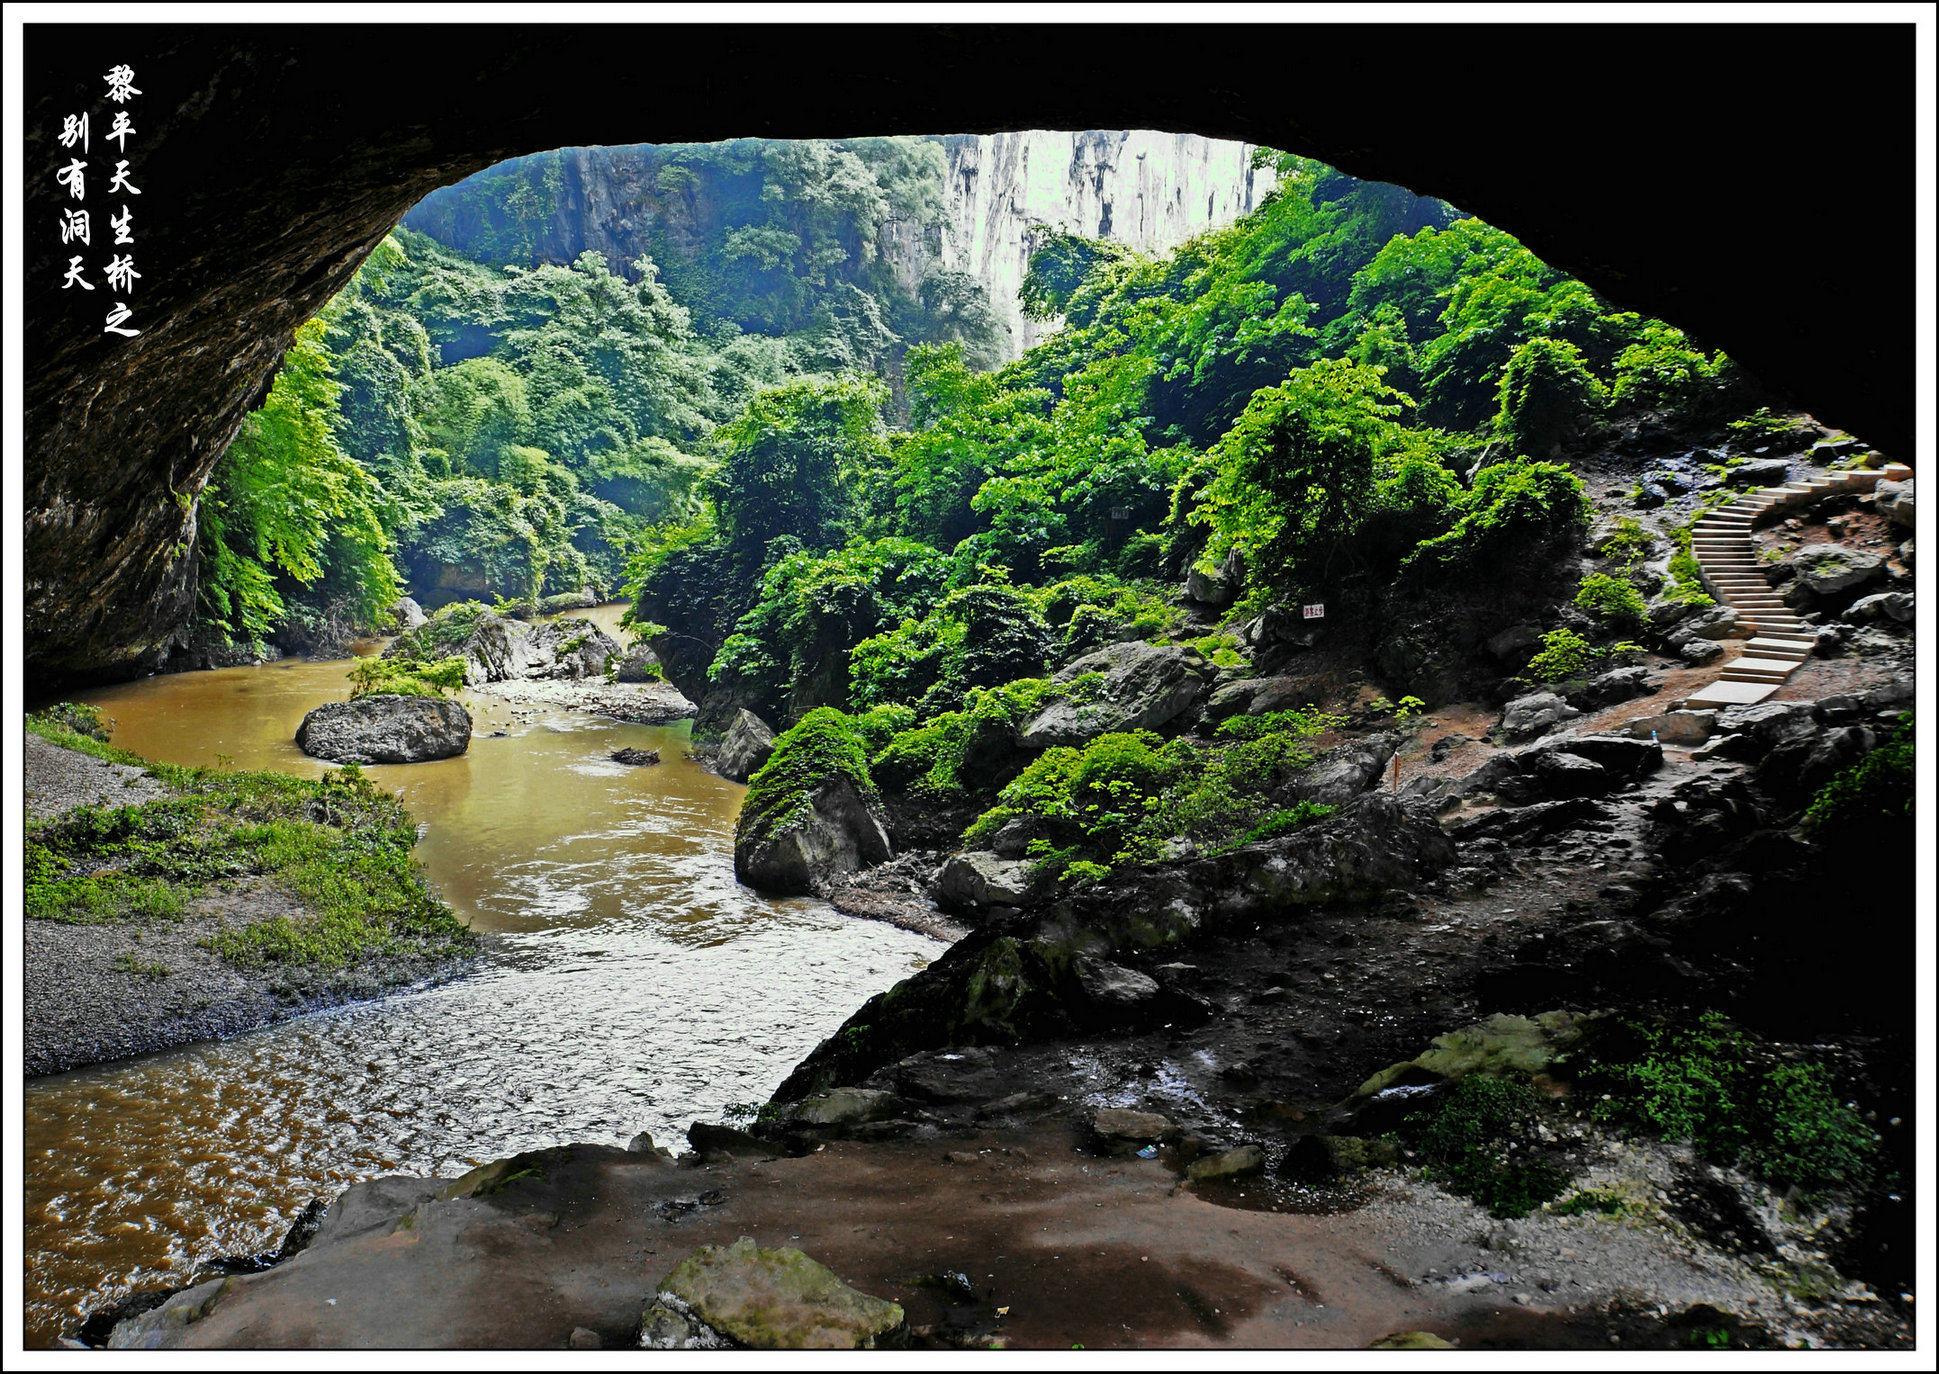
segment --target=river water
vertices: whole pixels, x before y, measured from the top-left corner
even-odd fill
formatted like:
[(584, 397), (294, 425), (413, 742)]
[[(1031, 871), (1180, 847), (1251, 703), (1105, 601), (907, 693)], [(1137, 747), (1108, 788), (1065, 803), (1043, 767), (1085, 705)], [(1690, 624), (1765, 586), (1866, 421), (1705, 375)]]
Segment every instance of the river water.
[[(271, 1250), (308, 1200), (382, 1173), (450, 1174), (517, 1151), (574, 1140), (623, 1144), (641, 1129), (679, 1146), (687, 1123), (767, 1096), (793, 1065), (861, 1003), (941, 953), (933, 939), (843, 915), (817, 900), (766, 900), (734, 881), (731, 838), (743, 790), (685, 758), (689, 726), (649, 727), (467, 694), (477, 728), (468, 754), (454, 760), (366, 769), (381, 785), (399, 792), (422, 826), (418, 854), (438, 892), (478, 929), (496, 936), (473, 974), (455, 983), (306, 1017), (261, 1031), (27, 1082), (24, 1103), (26, 1340), (47, 1345), (91, 1308), (127, 1289), (179, 1284), (211, 1257)], [(346, 663), (289, 660), (258, 667), (163, 676), (77, 694), (115, 718), (114, 744), (159, 760), (317, 775), (325, 766), (296, 750), (292, 735), (306, 710), (346, 694)], [(661, 749), (662, 765), (630, 768), (606, 758), (621, 746)], [(619, 607), (594, 615), (610, 629)]]

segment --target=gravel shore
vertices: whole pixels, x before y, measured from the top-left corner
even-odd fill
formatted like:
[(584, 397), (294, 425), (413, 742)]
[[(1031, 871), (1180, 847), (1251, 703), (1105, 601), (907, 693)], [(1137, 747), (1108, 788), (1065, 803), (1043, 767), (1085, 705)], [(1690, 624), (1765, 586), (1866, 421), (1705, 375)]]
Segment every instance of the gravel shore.
[[(233, 1035), (327, 1006), (374, 997), (406, 985), (440, 980), (457, 972), (447, 961), (406, 955), (330, 971), (276, 968), (241, 970), (204, 947), (203, 942), (225, 928), (239, 928), (275, 915), (300, 916), (299, 903), (259, 880), (230, 891), (212, 889), (190, 905), (180, 920), (133, 920), (81, 925), (38, 919), (24, 920), (22, 1057), (28, 1076), (55, 1073), (199, 1040)], [(28, 817), (39, 821), (82, 805), (133, 805), (168, 797), (173, 790), (137, 766), (107, 763), (28, 733), (23, 752)]]
[(467, 689), (466, 695), (492, 697), (521, 705), (540, 704), (588, 712), (638, 724), (662, 725), (691, 717), (697, 708), (668, 683), (610, 683), (596, 679), (575, 681), (521, 680), (495, 682)]

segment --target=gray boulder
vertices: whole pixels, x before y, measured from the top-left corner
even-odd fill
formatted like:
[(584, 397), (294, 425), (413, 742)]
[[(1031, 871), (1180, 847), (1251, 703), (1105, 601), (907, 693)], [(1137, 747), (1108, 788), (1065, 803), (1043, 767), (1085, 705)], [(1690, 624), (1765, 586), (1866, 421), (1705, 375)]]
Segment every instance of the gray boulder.
[(1914, 597), (1912, 593), (1891, 592), (1873, 594), (1862, 598), (1847, 609), (1842, 618), (1852, 623), (1889, 622), (1909, 625), (1915, 617)]
[(1490, 637), (1486, 642), (1487, 649), (1497, 660), (1516, 666), (1526, 662), (1533, 654), (1540, 642), (1540, 634), (1534, 626), (1518, 623)]
[(736, 782), (745, 782), (767, 762), (773, 752), (775, 736), (773, 730), (760, 717), (745, 709), (740, 708), (719, 749), (716, 764), (720, 775)]
[(1581, 712), (1570, 706), (1562, 697), (1551, 692), (1534, 692), (1512, 700), (1507, 705), (1498, 728), (1503, 736), (1511, 741), (1532, 739), (1546, 733), (1560, 724), (1579, 717)]
[(1104, 733), (1160, 728), (1198, 704), (1206, 692), (1212, 668), (1196, 650), (1175, 646), (1158, 646), (1132, 641), (1112, 645), (1074, 661), (1056, 674), (1055, 680), (1066, 684), (1081, 676), (1100, 672), (1104, 679), (1086, 699), (1054, 701), (1025, 721), (1019, 734), (1025, 749), (1039, 750), (1061, 745), (1080, 745)]
[(1834, 544), (1808, 546), (1794, 555), (1790, 561), (1795, 570), (1797, 587), (1814, 596), (1831, 596), (1861, 587), (1884, 576), (1884, 560), (1879, 554)]
[(384, 694), (367, 696), (354, 701), (327, 703), (307, 713), (294, 739), (305, 754), (331, 762), (366, 764), (410, 763), (454, 757), (467, 751), (472, 729), (471, 717), (459, 702), (444, 698)]
[(463, 640), (451, 646), (434, 633), (439, 627), (439, 616), (414, 632), (400, 636), (386, 651), (384, 657), (464, 658), (466, 685), (475, 686), (490, 682), (530, 679), (580, 680), (603, 677), (608, 658), (622, 652), (619, 644), (587, 620), (575, 618), (535, 626), (488, 611), (480, 613)]
[(1243, 567), (1237, 550), (1232, 550), (1211, 572), (1194, 568), (1188, 573), (1185, 583), (1186, 594), (1192, 600), (1206, 605), (1223, 606), (1230, 604), (1237, 596), (1243, 581)]
[(1163, 1115), (1118, 1108), (1107, 1108), (1096, 1111), (1092, 1119), (1092, 1129), (1098, 1136), (1107, 1140), (1139, 1142), (1154, 1142), (1164, 1139), (1173, 1129), (1172, 1123)]
[(388, 613), (397, 632), (406, 632), (424, 624), (427, 618), (421, 606), (411, 597), (400, 597), (389, 609)]
[(1641, 665), (1615, 669), (1592, 679), (1582, 687), (1567, 694), (1569, 705), (1585, 711), (1597, 710), (1650, 694), (1654, 690), (1655, 680), (1649, 670)]
[(639, 646), (627, 652), (614, 665), (613, 674), (617, 682), (630, 684), (664, 680), (664, 673), (657, 655), (650, 648)]
[(1717, 732), (1718, 712), (1711, 711), (1676, 711), (1647, 717), (1630, 722), (1625, 728), (1632, 737), (1639, 740), (1648, 740), (1654, 735), (1658, 740), (1675, 744), (1701, 744)]
[(741, 882), (760, 891), (792, 895), (808, 895), (838, 874), (853, 872), (888, 860), (893, 852), (880, 806), (862, 796), (851, 779), (839, 774), (820, 782), (806, 797), (805, 804), (778, 824), (736, 837), (735, 874)]
[(531, 627), (520, 645), (523, 676), (534, 679), (579, 680), (603, 678), (608, 659), (622, 653), (621, 646), (589, 620), (573, 618), (557, 620)]
[(1735, 609), (1726, 605), (1716, 605), (1702, 609), (1686, 621), (1678, 633), (1686, 630), (1695, 635), (1709, 640), (1719, 640), (1751, 637), (1752, 628)]
[(1698, 665), (1710, 662), (1722, 656), (1725, 651), (1721, 645), (1714, 640), (1698, 636), (1693, 636), (1677, 647), (1678, 655), (1689, 663)]
[(1031, 885), (1031, 863), (1018, 859), (1005, 859), (989, 851), (967, 851), (952, 856), (939, 872), (936, 882), (936, 899), (944, 908), (960, 913), (979, 914), (994, 906), (1018, 906), (1025, 900)]
[(1908, 479), (1902, 482), (1880, 481), (1874, 491), (1876, 509), (1889, 517), (1893, 524), (1909, 529), (1915, 527), (1916, 519), (1914, 501), (1914, 479)]
[(874, 1349), (900, 1345), (907, 1336), (903, 1308), (847, 1286), (831, 1271), (796, 1248), (763, 1249), (745, 1235), (730, 1246), (703, 1246), (672, 1271), (642, 1316), (641, 1348), (679, 1350), (737, 1348), (761, 1350)]
[(1651, 627), (1660, 632), (1666, 632), (1692, 616), (1701, 607), (1688, 601), (1659, 598), (1648, 603), (1645, 614)]
[(1147, 1005), (1160, 995), (1160, 987), (1156, 981), (1145, 975), (1113, 963), (1089, 957), (1081, 957), (1075, 962), (1074, 969), (1078, 983), (1086, 998), (1096, 1006), (1108, 1012), (1134, 1012)]
[(1393, 758), (1398, 746), (1398, 736), (1380, 735), (1338, 745), (1296, 776), (1289, 786), (1298, 798), (1328, 805), (1343, 805), (1378, 784)]
[(815, 1128), (842, 1126), (887, 1119), (901, 1112), (905, 1105), (895, 1094), (884, 1091), (852, 1087), (838, 1087), (805, 1099), (788, 1111), (789, 1124)]
[(1728, 485), (1740, 487), (1757, 487), (1783, 484), (1788, 480), (1789, 462), (1783, 459), (1774, 458), (1747, 461), (1728, 471), (1725, 480)]
[(1613, 790), (1620, 782), (1611, 772), (1600, 765), (1577, 755), (1552, 749), (1535, 755), (1529, 760), (1529, 770), (1543, 795), (1551, 799), (1563, 799), (1600, 796)]

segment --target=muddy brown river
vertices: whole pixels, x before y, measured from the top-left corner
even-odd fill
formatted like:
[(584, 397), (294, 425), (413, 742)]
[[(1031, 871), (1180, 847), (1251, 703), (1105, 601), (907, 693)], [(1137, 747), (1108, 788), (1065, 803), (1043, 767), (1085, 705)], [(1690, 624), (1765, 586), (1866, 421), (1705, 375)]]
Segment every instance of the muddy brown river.
[[(688, 724), (653, 728), (467, 693), (477, 727), (469, 753), (455, 760), (366, 770), (402, 796), (422, 826), (418, 855), (444, 899), (493, 940), (472, 974), (459, 982), (306, 1017), (253, 1033), (27, 1082), (24, 1103), (26, 1341), (45, 1346), (123, 1290), (179, 1284), (209, 1258), (271, 1250), (310, 1198), (382, 1173), (450, 1174), (514, 1152), (572, 1140), (622, 1144), (640, 1130), (679, 1146), (687, 1123), (765, 1098), (800, 1058), (869, 996), (921, 967), (944, 947), (923, 936), (843, 915), (817, 900), (766, 900), (734, 881), (731, 838), (743, 790), (687, 759)], [(316, 775), (325, 767), (296, 750), (292, 735), (307, 709), (344, 695), (347, 662), (295, 662), (175, 675), (79, 693), (116, 720), (114, 744), (154, 759)], [(636, 769), (607, 760), (623, 746), (661, 749), (664, 764)], [(610, 627), (619, 607), (594, 616)]]

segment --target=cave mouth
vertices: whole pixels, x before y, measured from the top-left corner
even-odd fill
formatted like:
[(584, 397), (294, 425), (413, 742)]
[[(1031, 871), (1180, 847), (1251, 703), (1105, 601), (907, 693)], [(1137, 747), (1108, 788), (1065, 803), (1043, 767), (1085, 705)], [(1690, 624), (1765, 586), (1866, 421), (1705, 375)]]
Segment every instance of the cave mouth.
[[(294, 336), (419, 199), (513, 155), (571, 145), (586, 133), (703, 142), (755, 127), (765, 136), (1037, 127), (1167, 128), (1304, 151), (1353, 175), (1422, 188), (1500, 225), (1616, 302), (1690, 328), (1800, 405), (1895, 452), (1911, 451), (1911, 308), (1901, 292), (1852, 290), (1851, 264), (1908, 262), (1911, 239), (1911, 26), (1759, 26), (1767, 53), (1807, 69), (1868, 73), (1867, 105), (1794, 101), (1733, 55), (1736, 35), (1679, 28), (1675, 44), (1650, 25), (1560, 30), (1582, 91), (1621, 89), (1641, 72), (1681, 96), (1686, 126), (1711, 131), (1702, 145), (1627, 138), (1619, 107), (1574, 109), (1575, 120), (1529, 121), (1520, 91), (1487, 83), (1463, 91), (1466, 120), (1447, 120), (1440, 98), (1445, 72), (1488, 57), (1489, 29), (1324, 31), (1381, 56), (1383, 100), (1357, 100), (1358, 69), (1319, 62), (1295, 92), (1238, 83), (1212, 99), (1192, 84), (1122, 82), (1108, 63), (1069, 64), (1062, 44), (1170, 53), (1181, 70), (1223, 70), (1234, 50), (1275, 51), (1287, 28), (1184, 26), (1100, 36), (1088, 27), (1019, 31), (995, 25), (869, 29), (866, 62), (856, 66), (858, 29), (783, 26), (685, 30), (714, 44), (722, 60), (672, 69), (647, 102), (619, 83), (563, 82), (591, 50), (634, 50), (643, 31), (622, 27), (198, 27), (152, 24), (117, 30), (115, 56), (149, 78), (133, 111), (147, 124), (143, 308), (152, 324), (137, 339), (103, 340), (91, 303), (59, 288), (66, 260), (55, 234), (28, 236), (24, 292), (24, 670), (40, 684), (141, 673), (193, 605), (194, 499), (246, 413), (261, 400)], [(1868, 214), (1831, 216), (1814, 251), (1786, 263), (1784, 292), (1743, 271), (1742, 188), (1790, 184), (1797, 147), (1831, 145), (1867, 189)], [(27, 165), (52, 169), (63, 114), (99, 99), (103, 35), (90, 25), (36, 25), (25, 34)], [(51, 175), (27, 180), (26, 222), (55, 224), (59, 189)], [(1521, 156), (1510, 160), (1470, 137), (1471, 128), (1514, 129)], [(1610, 204), (1610, 186), (1628, 198), (1629, 215), (1584, 215), (1581, 206)], [(721, 66), (740, 74), (731, 108), (716, 100)], [(474, 75), (440, 82), (427, 100), (425, 72)], [(1599, 149), (1593, 167), (1576, 155), (1585, 139)], [(982, 77), (998, 69), (1011, 77), (998, 92)]]

